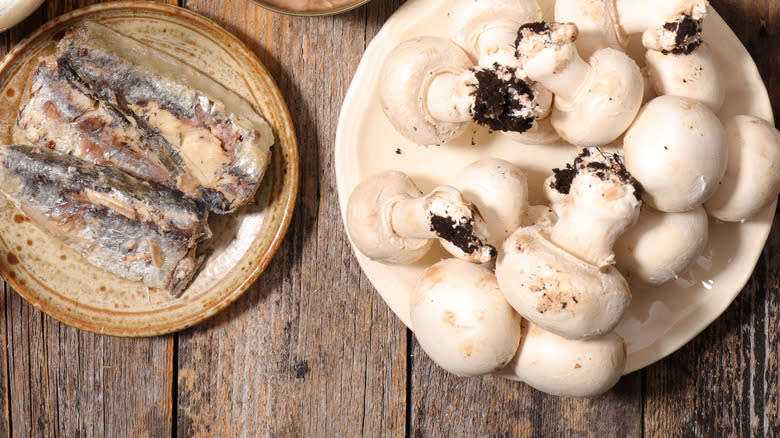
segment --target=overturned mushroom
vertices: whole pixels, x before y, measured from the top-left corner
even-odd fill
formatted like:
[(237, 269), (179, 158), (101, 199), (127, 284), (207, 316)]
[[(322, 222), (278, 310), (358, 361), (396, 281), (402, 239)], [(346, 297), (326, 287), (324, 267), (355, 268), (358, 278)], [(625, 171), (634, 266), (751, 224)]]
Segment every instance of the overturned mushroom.
[(525, 23), (539, 21), (542, 17), (541, 8), (535, 0), (454, 0), (448, 16), (450, 38), (462, 47), (474, 58), (478, 60), (478, 70), (493, 71), (503, 76), (510, 74), (523, 80), (533, 96), (532, 101), (537, 109), (530, 127), (525, 130), (500, 130), (516, 141), (535, 144), (548, 144), (560, 139), (551, 125), (549, 115), (552, 104), (552, 93), (529, 79), (521, 69), (515, 53), (514, 43), (517, 36), (517, 30)]
[(741, 115), (730, 119), (726, 122), (725, 129), (728, 147), (728, 162), (725, 174), (713, 196), (704, 205), (710, 215), (720, 220), (736, 222), (749, 219), (765, 208), (777, 197), (780, 190), (780, 132), (765, 120), (753, 116)]
[(645, 205), (636, 223), (627, 229), (618, 239), (614, 247), (617, 268), (630, 282), (656, 286), (673, 280), (693, 263), (697, 256), (701, 255), (708, 241), (708, 218), (704, 208), (700, 206), (690, 211), (674, 213), (664, 213)]
[(514, 55), (514, 42), (517, 36), (517, 30), (523, 25), (530, 22), (536, 22), (542, 20), (542, 11), (538, 3), (534, 0), (454, 0), (448, 15), (448, 28), (451, 39), (462, 47), (473, 57), (479, 60), (479, 65), (489, 67), (496, 63), (503, 65), (516, 65), (517, 61)]
[(644, 200), (654, 208), (667, 212), (678, 212), (690, 210), (705, 202), (715, 191), (725, 171), (727, 162), (727, 147), (723, 128), (717, 116), (705, 105), (692, 99), (670, 96), (659, 96), (644, 106), (625, 135), (623, 149), (626, 168), (641, 184), (645, 194)]
[(386, 171), (371, 176), (357, 185), (351, 194), (347, 203), (346, 220), (347, 230), (357, 249), (371, 259), (385, 263), (400, 264), (412, 263), (422, 257), (430, 247), (431, 239), (438, 239), (444, 247), (455, 256), (473, 262), (484, 263), (496, 257), (496, 248), (484, 243), (484, 223), (473, 204), (464, 201), (457, 189), (447, 186), (439, 186), (424, 197), (413, 181), (405, 174), (397, 171)]
[(489, 244), (496, 246), (500, 245), (510, 234), (520, 227), (528, 206), (528, 192), (527, 177), (521, 170), (506, 160), (495, 158), (487, 158), (475, 162), (460, 170), (455, 177), (455, 185), (465, 198), (474, 203), (485, 221), (487, 228), (486, 239)]
[(532, 128), (535, 120), (549, 113), (551, 98), (549, 94), (541, 94), (527, 83), (518, 70), (501, 66), (494, 68), (473, 67), (469, 56), (456, 44), (450, 40), (436, 37), (418, 37), (403, 42), (389, 53), (384, 64), (379, 83), (379, 95), (383, 110), (395, 128), (407, 138), (419, 144), (438, 144), (456, 136), (465, 129), (471, 120), (495, 130), (524, 132)]
[(644, 91), (644, 85), (641, 71), (634, 61), (625, 53), (612, 49), (596, 50), (587, 63), (580, 57), (574, 44), (578, 34), (576, 25), (569, 23), (540, 23), (528, 23), (520, 28), (516, 42), (517, 54), (528, 77), (538, 82), (554, 93), (555, 97), (551, 122), (558, 134), (569, 143), (581, 146), (598, 146), (610, 143), (619, 137), (631, 123), (640, 108)]
[(610, 333), (601, 337), (583, 340), (570, 340), (546, 331), (531, 323), (524, 323), (524, 335), (516, 356), (504, 370), (500, 371), (499, 375), (512, 379), (516, 378), (539, 390), (549, 394), (561, 396), (588, 397), (604, 394), (618, 382), (624, 371), (627, 357), (625, 342), (618, 334)]
[(496, 371), (506, 365), (515, 355), (521, 336), (521, 319), (505, 300), (491, 271), (485, 267), (455, 259), (446, 259), (427, 269), (413, 291), (411, 309), (411, 317), (416, 339), (431, 359), (444, 369), (459, 376), (472, 376)]
[[(472, 100), (469, 96), (473, 90), (468, 86), (470, 78), (461, 78), (462, 73), (472, 67), (472, 62), (468, 55), (458, 46), (447, 39), (431, 37), (420, 37), (403, 42), (389, 53), (382, 69), (379, 81), (379, 98), (384, 112), (397, 131), (407, 138), (419, 144), (433, 144), (440, 143), (461, 133), (468, 125)], [(434, 103), (446, 100), (445, 109), (442, 115), (436, 112), (437, 106), (429, 108), (429, 95), (438, 96), (430, 100)]]
[(631, 300), (631, 295), (626, 281), (614, 266), (613, 244), (622, 231), (636, 220), (641, 206), (639, 185), (626, 171), (618, 156), (606, 153), (594, 148), (585, 148), (573, 162), (564, 169), (555, 169), (555, 173), (545, 184), (559, 194), (551, 206), (559, 218), (552, 226), (520, 228), (504, 242), (496, 265), (496, 277), (507, 299), (520, 315), (547, 330), (569, 339), (579, 339), (600, 336), (610, 332), (621, 319)]

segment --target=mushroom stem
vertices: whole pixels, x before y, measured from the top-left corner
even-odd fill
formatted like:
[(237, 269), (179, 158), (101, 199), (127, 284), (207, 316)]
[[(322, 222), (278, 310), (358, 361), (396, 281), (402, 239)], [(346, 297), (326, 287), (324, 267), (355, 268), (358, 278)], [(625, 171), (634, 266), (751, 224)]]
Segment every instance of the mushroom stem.
[[(632, 219), (624, 216), (594, 215), (594, 211), (599, 211), (591, 203), (582, 203), (572, 200), (562, 211), (561, 215), (556, 223), (551, 227), (550, 240), (558, 246), (579, 258), (595, 266), (604, 267), (614, 263), (613, 246), (617, 239), (627, 227), (633, 223)], [(589, 218), (587, 221), (582, 218)]]
[(523, 60), (523, 68), (528, 76), (541, 83), (559, 98), (565, 101), (572, 101), (580, 91), (581, 86), (586, 82), (592, 69), (579, 55), (574, 43), (578, 34), (576, 25), (569, 23), (531, 23), (521, 27), (518, 33), (517, 44), (517, 53)]
[(634, 61), (625, 53), (612, 49), (602, 49), (595, 52), (586, 63), (580, 56), (574, 43), (578, 35), (578, 27), (572, 23), (557, 23), (536, 22), (520, 26), (516, 43), (517, 55), (527, 76), (553, 92), (556, 96), (552, 113), (552, 125), (558, 134), (567, 142), (580, 146), (601, 146), (613, 142), (628, 128), (640, 107), (644, 88), (641, 71)]
[(473, 204), (464, 201), (459, 191), (449, 186), (436, 187), (430, 194), (419, 198), (399, 200), (391, 206), (391, 223), (393, 231), (400, 236), (419, 239), (438, 238), (448, 251), (457, 257), (479, 263), (484, 263), (496, 257), (496, 248), (485, 243), (486, 225)]
[(472, 119), (472, 109), (474, 102), (473, 92), (476, 87), (476, 81), (472, 70), (466, 70), (459, 74), (447, 72), (436, 75), (431, 81), (426, 96), (426, 106), (431, 116), (436, 120), (453, 123), (467, 122)]
[(555, 244), (578, 258), (602, 269), (614, 263), (613, 245), (621, 233), (637, 219), (641, 205), (638, 184), (625, 169), (624, 165), (617, 155), (605, 153), (595, 148), (587, 148), (582, 150), (572, 165), (567, 165), (566, 169), (554, 169), (554, 175), (548, 179), (547, 190), (552, 203), (552, 207), (558, 216), (558, 221), (551, 227), (549, 238)]

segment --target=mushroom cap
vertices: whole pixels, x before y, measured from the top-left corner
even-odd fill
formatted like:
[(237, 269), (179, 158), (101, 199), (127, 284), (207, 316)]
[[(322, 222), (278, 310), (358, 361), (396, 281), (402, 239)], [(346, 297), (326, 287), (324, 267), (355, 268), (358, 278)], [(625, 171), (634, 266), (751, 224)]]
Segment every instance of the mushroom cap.
[(519, 229), (505, 241), (500, 252), (495, 271), (497, 280), (506, 299), (521, 316), (549, 331), (569, 339), (580, 339), (601, 336), (613, 330), (622, 318), (631, 301), (631, 294), (625, 279), (613, 266), (600, 269), (577, 258), (553, 244), (546, 235), (549, 228), (527, 227)]
[(685, 97), (702, 102), (715, 112), (719, 110), (723, 103), (725, 94), (725, 84), (719, 69), (716, 65), (711, 51), (708, 44), (704, 43), (695, 50), (689, 54), (663, 53), (659, 51), (649, 50), (645, 54), (647, 74), (654, 90), (659, 95), (668, 95)]
[[(476, 59), (480, 58), (480, 38), (486, 31), (504, 27), (509, 37), (506, 41), (498, 42), (500, 44), (513, 44), (517, 28), (526, 23), (542, 20), (542, 11), (536, 0), (454, 0), (449, 13), (449, 32), (451, 39), (462, 47), (472, 56)], [(491, 46), (487, 50), (497, 50), (498, 46)]]
[(5, 1), (0, 16), (0, 31), (4, 31), (14, 26), (22, 21), (38, 8), (42, 4), (44, 0), (13, 0), (9, 1)]
[(601, 337), (584, 340), (569, 340), (548, 332), (533, 324), (528, 323), (517, 354), (507, 367), (497, 374), (510, 378), (516, 378), (539, 390), (552, 395), (564, 396), (587, 397), (600, 395), (612, 388), (619, 380), (624, 370), (627, 356), (625, 344), (622, 338), (613, 332)]
[(637, 64), (625, 53), (609, 48), (596, 51), (588, 61), (592, 68), (591, 72), (574, 100), (568, 103), (556, 97), (552, 114), (552, 125), (561, 137), (568, 142), (580, 146), (600, 146), (610, 143), (619, 137), (631, 124), (640, 108), (644, 92), (643, 76)]
[(614, 246), (617, 267), (631, 283), (636, 280), (640, 283), (650, 285), (658, 285), (673, 280), (693, 262), (698, 255), (702, 254), (708, 240), (708, 218), (703, 206), (686, 212), (670, 213), (661, 212), (646, 206), (642, 210), (636, 223), (630, 227), (619, 237)]
[(625, 134), (623, 150), (626, 168), (639, 182), (644, 190), (643, 200), (656, 209), (668, 212), (677, 212), (690, 210), (706, 201), (715, 191), (725, 172), (727, 161), (727, 146), (723, 127), (715, 114), (704, 104), (687, 98), (672, 96), (659, 96), (646, 104), (640, 111), (635, 121)]
[(433, 240), (425, 239), (403, 238), (393, 231), (390, 219), (393, 204), (400, 200), (420, 197), (422, 194), (415, 184), (406, 174), (396, 171), (386, 171), (371, 176), (360, 182), (351, 193), (347, 203), (346, 216), (346, 226), (350, 238), (358, 250), (372, 260), (392, 264), (410, 264), (422, 257), (431, 247)]
[(413, 291), (411, 309), (411, 318), (417, 340), (423, 349), (433, 361), (447, 371), (460, 376), (473, 376), (495, 371), (505, 366), (514, 356), (521, 338), (521, 319), (505, 300), (491, 271), (484, 267), (457, 259), (446, 259), (427, 269)]
[(724, 221), (740, 221), (748, 219), (757, 214), (777, 198), (780, 187), (780, 132), (767, 121), (753, 116), (739, 115), (727, 121), (725, 127), (728, 146), (728, 164), (725, 174), (713, 196), (704, 204), (709, 215)]
[(418, 37), (403, 42), (397, 46), (387, 55), (379, 79), (379, 99), (384, 112), (395, 129), (405, 137), (418, 144), (439, 144), (463, 132), (468, 127), (468, 122), (447, 122), (435, 119), (430, 113), (427, 102), (427, 95), (430, 84), (439, 74), (451, 74), (458, 75), (474, 65), (466, 52), (451, 40), (437, 37)]
[(484, 220), (487, 227), (486, 238), (488, 243), (498, 247), (513, 231), (520, 227), (528, 205), (528, 191), (527, 176), (521, 170), (511, 163), (505, 160), (496, 158), (487, 158), (472, 163), (459, 171), (455, 176), (456, 188), (462, 193), (463, 197), (473, 203)]

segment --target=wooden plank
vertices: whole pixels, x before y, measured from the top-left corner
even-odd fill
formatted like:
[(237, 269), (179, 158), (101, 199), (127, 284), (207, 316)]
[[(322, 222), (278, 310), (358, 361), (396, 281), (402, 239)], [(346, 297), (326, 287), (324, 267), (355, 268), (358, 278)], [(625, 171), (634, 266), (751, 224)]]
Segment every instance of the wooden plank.
[[(172, 390), (173, 336), (135, 340), (106, 337), (80, 331), (62, 324), (42, 314), (9, 290), (3, 297), (3, 325), (4, 333), (3, 368), (4, 408), (5, 414), (0, 422), (0, 434), (24, 437), (69, 436), (145, 436), (154, 437), (170, 435), (172, 428)], [(22, 24), (0, 35), (3, 54), (15, 43), (48, 19), (72, 9), (97, 2), (80, 0), (48, 2)]]
[(381, 1), (337, 17), (304, 18), (279, 15), (247, 4), (246, 0), (223, 1), (187, 0), (185, 6), (212, 18), (243, 40), (274, 75), (293, 115), (299, 141), (301, 177), (299, 199), (289, 233), (267, 271), (239, 301), (211, 321), (180, 336), (177, 431), (179, 435), (246, 436), (402, 436), (405, 429), (405, 330), (363, 277), (348, 245), (338, 208), (333, 165), (333, 145), (340, 104), (369, 37), (393, 8)]
[(69, 327), (43, 315), (15, 294), (8, 294), (6, 315), (9, 321), (9, 352), (11, 404), (11, 426), (15, 436), (165, 436), (171, 433), (172, 411), (170, 380), (173, 360), (172, 336), (137, 340), (95, 335)]
[(780, 436), (780, 379), (780, 256), (780, 210), (775, 215), (773, 230), (764, 252), (761, 263), (765, 264), (766, 268), (763, 272), (756, 275), (756, 279), (760, 292), (757, 296), (763, 296), (763, 303), (759, 302), (759, 306), (763, 304), (763, 321), (759, 321), (757, 343), (764, 353), (755, 359), (762, 362), (758, 369), (754, 376), (756, 390), (752, 394), (755, 404), (764, 407), (756, 415), (761, 426), (755, 430), (763, 431), (764, 436)]

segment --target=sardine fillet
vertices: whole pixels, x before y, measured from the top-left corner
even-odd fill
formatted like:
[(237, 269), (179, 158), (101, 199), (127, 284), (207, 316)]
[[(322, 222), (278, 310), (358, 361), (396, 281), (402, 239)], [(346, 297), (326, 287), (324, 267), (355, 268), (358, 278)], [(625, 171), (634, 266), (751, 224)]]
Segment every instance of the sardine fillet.
[(27, 141), (38, 146), (46, 147), (102, 165), (112, 165), (143, 180), (151, 181), (176, 189), (175, 179), (185, 172), (167, 152), (168, 148), (159, 134), (142, 132), (133, 121), (114, 108), (81, 92), (80, 85), (58, 68), (56, 57), (43, 57), (33, 71), (28, 101), (20, 113), (17, 123)]
[(208, 212), (203, 206), (177, 192), (158, 185), (140, 180), (112, 167), (98, 165), (45, 148), (25, 145), (0, 146), (0, 191), (33, 221), (52, 235), (78, 251), (92, 264), (130, 280), (141, 281), (147, 286), (166, 290), (175, 295), (180, 294), (189, 283), (197, 270), (196, 245), (211, 236), (206, 220)]
[(85, 22), (70, 32), (60, 41), (55, 55), (59, 71), (86, 96), (100, 102), (123, 115), (140, 132), (137, 137), (157, 139), (165, 151), (156, 151), (157, 155), (170, 162), (167, 166), (176, 189), (201, 200), (215, 213), (228, 213), (252, 201), (268, 165), (274, 137), (270, 126), (247, 101), (209, 77), (175, 58), (96, 23)]

